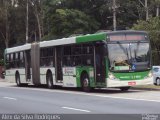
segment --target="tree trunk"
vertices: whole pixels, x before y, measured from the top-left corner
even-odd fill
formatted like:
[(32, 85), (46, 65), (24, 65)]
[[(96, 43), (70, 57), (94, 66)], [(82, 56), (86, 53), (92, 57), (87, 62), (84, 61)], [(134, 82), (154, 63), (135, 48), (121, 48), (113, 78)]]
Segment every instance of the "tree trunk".
[(156, 16), (159, 16), (159, 4), (156, 9)]
[(145, 4), (146, 16), (146, 22), (149, 18), (149, 14), (148, 9), (148, 3), (147, 5), (148, 1), (149, 0), (145, 0)]
[[(8, 48), (8, 44), (9, 44), (9, 21), (8, 21), (8, 8), (7, 8), (7, 5), (5, 5), (5, 28), (6, 28), (6, 31), (5, 31), (5, 44), (7, 49)], [(6, 3), (7, 4), (7, 3)]]
[(36, 15), (38, 27), (39, 35), (39, 40), (41, 40), (41, 35), (42, 37), (41, 30), (40, 18), (37, 12)]
[(42, 32), (41, 28), (41, 24), (40, 20), (41, 22), (40, 17), (40, 15), (38, 14), (41, 12), (38, 12), (37, 8), (38, 10), (37, 5), (35, 5), (35, 12), (34, 12), (36, 17), (38, 26), (38, 30), (39, 34), (38, 33), (39, 37), (39, 41), (40, 41), (42, 36), (42, 33), (41, 30)]

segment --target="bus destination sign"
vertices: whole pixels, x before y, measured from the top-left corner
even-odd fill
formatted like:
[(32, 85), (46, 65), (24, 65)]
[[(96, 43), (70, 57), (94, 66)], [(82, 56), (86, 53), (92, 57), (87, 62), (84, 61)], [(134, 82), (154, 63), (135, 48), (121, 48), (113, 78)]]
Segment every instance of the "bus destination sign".
[(127, 41), (134, 40), (136, 41), (141, 40), (145, 40), (145, 35), (110, 35), (109, 37), (110, 41), (120, 41), (129, 40)]

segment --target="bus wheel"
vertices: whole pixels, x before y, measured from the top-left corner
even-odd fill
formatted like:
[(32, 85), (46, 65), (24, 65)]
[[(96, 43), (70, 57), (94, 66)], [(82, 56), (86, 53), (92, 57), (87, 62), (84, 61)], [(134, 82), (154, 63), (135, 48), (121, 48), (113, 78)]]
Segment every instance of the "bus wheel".
[(17, 86), (20, 86), (18, 87), (22, 86), (20, 79), (20, 77), (18, 73), (17, 73), (15, 77), (16, 78), (16, 82)]
[(90, 92), (91, 90), (90, 83), (89, 82), (89, 78), (87, 74), (84, 74), (82, 77), (81, 82), (82, 80), (82, 88), (84, 92)]
[(160, 78), (157, 78), (156, 81), (156, 83), (159, 87), (160, 83)]
[(53, 87), (53, 78), (51, 73), (47, 74), (47, 87), (50, 89), (54, 88)]
[(121, 87), (120, 90), (123, 91), (127, 91), (131, 88), (129, 87)]

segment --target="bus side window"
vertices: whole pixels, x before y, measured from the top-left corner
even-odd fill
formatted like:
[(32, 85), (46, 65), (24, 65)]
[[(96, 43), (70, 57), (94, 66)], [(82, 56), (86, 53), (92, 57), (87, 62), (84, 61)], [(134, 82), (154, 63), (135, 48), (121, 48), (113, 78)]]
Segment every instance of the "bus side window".
[(6, 69), (10, 69), (10, 54), (7, 54), (6, 57)]
[(54, 48), (50, 47), (51, 48), (42, 48), (40, 51), (40, 66), (46, 67), (47, 66), (55, 67), (53, 66), (55, 66), (54, 59)]
[(16, 56), (17, 62), (17, 66), (19, 69), (20, 65), (20, 52), (18, 52)]
[(80, 66), (81, 64), (81, 63), (82, 59), (81, 61), (82, 57), (81, 55), (82, 53), (82, 45), (74, 45), (72, 48), (73, 64), (73, 66)]
[(13, 67), (16, 68), (17, 68), (17, 64), (16, 57), (16, 53), (13, 53)]
[(71, 46), (64, 46), (63, 51), (63, 66), (72, 66), (73, 62), (72, 59), (71, 50)]
[(52, 67), (54, 66), (54, 53), (53, 48), (49, 48), (48, 51), (48, 65)]
[(83, 65), (92, 66), (93, 66), (93, 58), (94, 60), (93, 53), (93, 46), (91, 45), (84, 45), (83, 48), (82, 63)]
[(10, 67), (13, 68), (14, 68), (14, 63), (13, 58), (13, 54), (14, 53), (10, 54)]
[(24, 56), (23, 52), (20, 52), (20, 67), (24, 67)]

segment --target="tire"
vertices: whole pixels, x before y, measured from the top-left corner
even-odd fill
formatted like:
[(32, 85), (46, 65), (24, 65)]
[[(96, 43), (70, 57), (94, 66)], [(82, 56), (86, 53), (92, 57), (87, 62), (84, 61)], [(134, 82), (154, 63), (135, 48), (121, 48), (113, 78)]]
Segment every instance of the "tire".
[(15, 77), (16, 79), (16, 83), (18, 87), (21, 87), (22, 85), (20, 79), (20, 75), (17, 73)]
[(123, 91), (127, 91), (131, 88), (129, 87), (121, 87), (120, 90)]
[(156, 83), (159, 87), (160, 85), (160, 78), (157, 78), (156, 81)]
[(85, 92), (91, 92), (91, 89), (88, 75), (87, 74), (83, 74), (81, 78), (82, 90)]
[(51, 73), (48, 73), (47, 76), (47, 86), (49, 89), (53, 89), (54, 85), (53, 84), (53, 78)]

